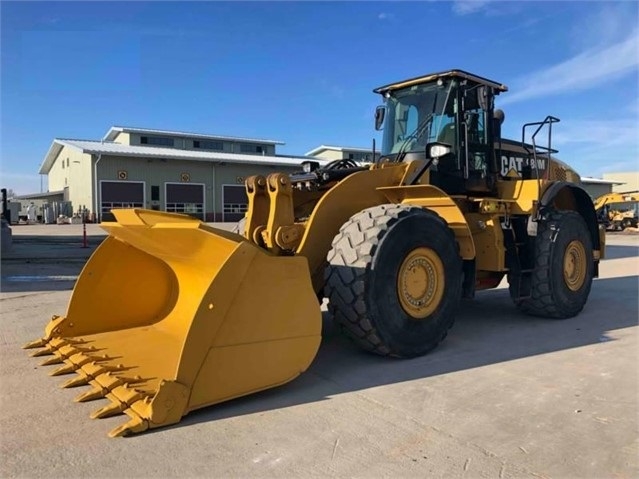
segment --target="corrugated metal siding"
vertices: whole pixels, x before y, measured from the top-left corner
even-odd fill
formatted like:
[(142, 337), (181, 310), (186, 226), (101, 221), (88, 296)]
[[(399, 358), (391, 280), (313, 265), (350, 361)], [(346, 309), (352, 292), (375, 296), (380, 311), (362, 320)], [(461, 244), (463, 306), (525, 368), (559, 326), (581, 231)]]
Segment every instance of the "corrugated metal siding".
[(623, 184), (613, 186), (613, 191), (618, 192), (636, 191), (639, 190), (639, 172), (636, 171), (632, 172), (604, 173), (602, 178), (606, 180), (622, 182)]
[[(145, 208), (151, 208), (153, 204), (159, 205), (162, 210), (166, 202), (165, 195), (165, 183), (203, 183), (205, 187), (205, 209), (207, 213), (207, 220), (222, 219), (222, 184), (235, 184), (242, 185), (246, 177), (257, 174), (266, 175), (275, 172), (291, 173), (300, 170), (300, 167), (286, 167), (267, 165), (239, 165), (233, 164), (219, 165), (197, 161), (175, 160), (165, 160), (137, 158), (111, 157), (103, 155), (98, 165), (98, 180), (119, 180), (118, 172), (126, 172), (127, 181), (144, 181), (146, 185)], [(160, 194), (159, 202), (152, 202), (152, 186), (158, 186)]]
[(344, 158), (343, 153), (342, 151), (330, 150), (325, 150), (319, 154), (315, 155), (317, 157), (328, 160), (333, 160), (340, 159)]
[[(155, 134), (157, 135), (133, 133), (129, 134), (120, 133), (116, 138), (115, 142), (135, 146), (148, 146), (152, 147), (154, 145), (141, 144), (141, 136), (159, 136), (173, 139), (174, 143), (173, 148), (180, 149), (186, 149), (195, 151), (210, 152), (219, 152), (241, 154), (249, 154), (257, 156), (263, 155), (260, 153), (252, 152), (242, 152), (241, 144), (249, 144), (255, 146), (262, 146), (265, 155), (270, 156), (275, 156), (275, 145), (269, 145), (258, 142), (250, 142), (219, 140), (209, 140), (197, 138), (174, 137), (167, 135)], [(223, 150), (214, 150), (194, 147), (194, 141), (219, 141), (223, 145)], [(123, 135), (127, 135), (126, 139)]]
[(613, 190), (611, 185), (604, 184), (586, 183), (582, 183), (581, 185), (584, 190), (594, 199), (604, 194), (609, 193)]
[(227, 165), (223, 166), (216, 166), (215, 173), (215, 212), (221, 219), (223, 195), (223, 185), (242, 185), (248, 176), (257, 175), (267, 176), (272, 173), (278, 172), (289, 173), (300, 171), (301, 167), (287, 167), (268, 165)]

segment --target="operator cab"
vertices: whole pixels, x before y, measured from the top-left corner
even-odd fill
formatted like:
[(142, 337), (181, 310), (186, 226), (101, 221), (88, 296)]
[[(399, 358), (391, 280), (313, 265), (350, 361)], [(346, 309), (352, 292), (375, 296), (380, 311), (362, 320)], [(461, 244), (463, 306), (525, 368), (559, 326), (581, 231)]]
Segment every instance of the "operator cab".
[(407, 183), (415, 185), (426, 170), (430, 170), (430, 184), (437, 186), (449, 194), (463, 194), (475, 192), (486, 194), (495, 193), (498, 167), (494, 145), (500, 136), (500, 127), (504, 113), (493, 111), (495, 95), (508, 90), (505, 85), (459, 70), (453, 70), (414, 78), (377, 88), (373, 91), (383, 96), (385, 104), (377, 108), (375, 117), (376, 129), (383, 129), (382, 156), (391, 161), (427, 160), (423, 167)]

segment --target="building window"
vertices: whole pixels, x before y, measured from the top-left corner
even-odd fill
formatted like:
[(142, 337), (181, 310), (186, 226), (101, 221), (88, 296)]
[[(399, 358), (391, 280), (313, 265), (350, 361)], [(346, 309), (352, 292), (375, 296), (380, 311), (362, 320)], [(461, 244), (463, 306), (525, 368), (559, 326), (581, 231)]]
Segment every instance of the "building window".
[(152, 185), (151, 188), (151, 200), (154, 201), (159, 201), (160, 199), (160, 187), (156, 185)]
[(199, 140), (194, 140), (193, 144), (195, 148), (211, 150), (216, 150), (220, 151), (223, 150), (223, 142), (219, 141)]
[(174, 140), (173, 138), (153, 136), (141, 136), (141, 144), (144, 144), (160, 146), (165, 146), (174, 147)]
[(257, 153), (261, 154), (265, 152), (265, 148), (261, 145), (247, 144), (241, 144), (240, 147), (240, 151), (243, 153)]

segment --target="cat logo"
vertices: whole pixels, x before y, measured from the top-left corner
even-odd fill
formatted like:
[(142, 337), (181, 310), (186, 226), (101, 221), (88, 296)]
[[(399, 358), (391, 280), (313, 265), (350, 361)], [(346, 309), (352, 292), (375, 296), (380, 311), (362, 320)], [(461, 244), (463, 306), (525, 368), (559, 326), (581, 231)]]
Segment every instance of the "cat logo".
[(190, 182), (190, 174), (188, 173), (181, 173), (180, 180), (181, 178), (181, 182)]
[(127, 180), (128, 178), (128, 174), (126, 170), (118, 170), (117, 174), (117, 178), (120, 180)]
[[(534, 173), (534, 162), (533, 158), (509, 157), (505, 155), (501, 157), (501, 165), (500, 174), (502, 177), (513, 178), (518, 178), (522, 177), (522, 172), (524, 168), (532, 168)], [(536, 164), (540, 174), (546, 169), (546, 158), (538, 158)]]

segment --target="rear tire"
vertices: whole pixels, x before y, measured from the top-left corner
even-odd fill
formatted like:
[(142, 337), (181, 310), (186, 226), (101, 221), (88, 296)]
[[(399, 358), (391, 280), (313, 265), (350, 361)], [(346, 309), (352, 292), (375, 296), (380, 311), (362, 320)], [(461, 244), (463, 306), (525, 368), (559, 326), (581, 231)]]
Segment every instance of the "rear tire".
[(434, 348), (444, 339), (453, 323), (456, 310), (461, 298), (462, 265), (454, 235), (443, 219), (434, 212), (417, 207), (391, 204), (368, 208), (353, 216), (342, 227), (334, 239), (327, 258), (328, 264), (325, 276), (325, 292), (329, 302), (329, 310), (339, 328), (365, 350), (378, 354), (407, 358), (423, 355)]
[(535, 253), (534, 270), (528, 279), (530, 286), (530, 298), (517, 300), (515, 304), (521, 311), (531, 315), (557, 319), (565, 319), (577, 315), (583, 308), (589, 296), (594, 274), (593, 251), (591, 236), (584, 220), (579, 213), (572, 211), (553, 212), (548, 219), (539, 223), (537, 235), (535, 239)]

